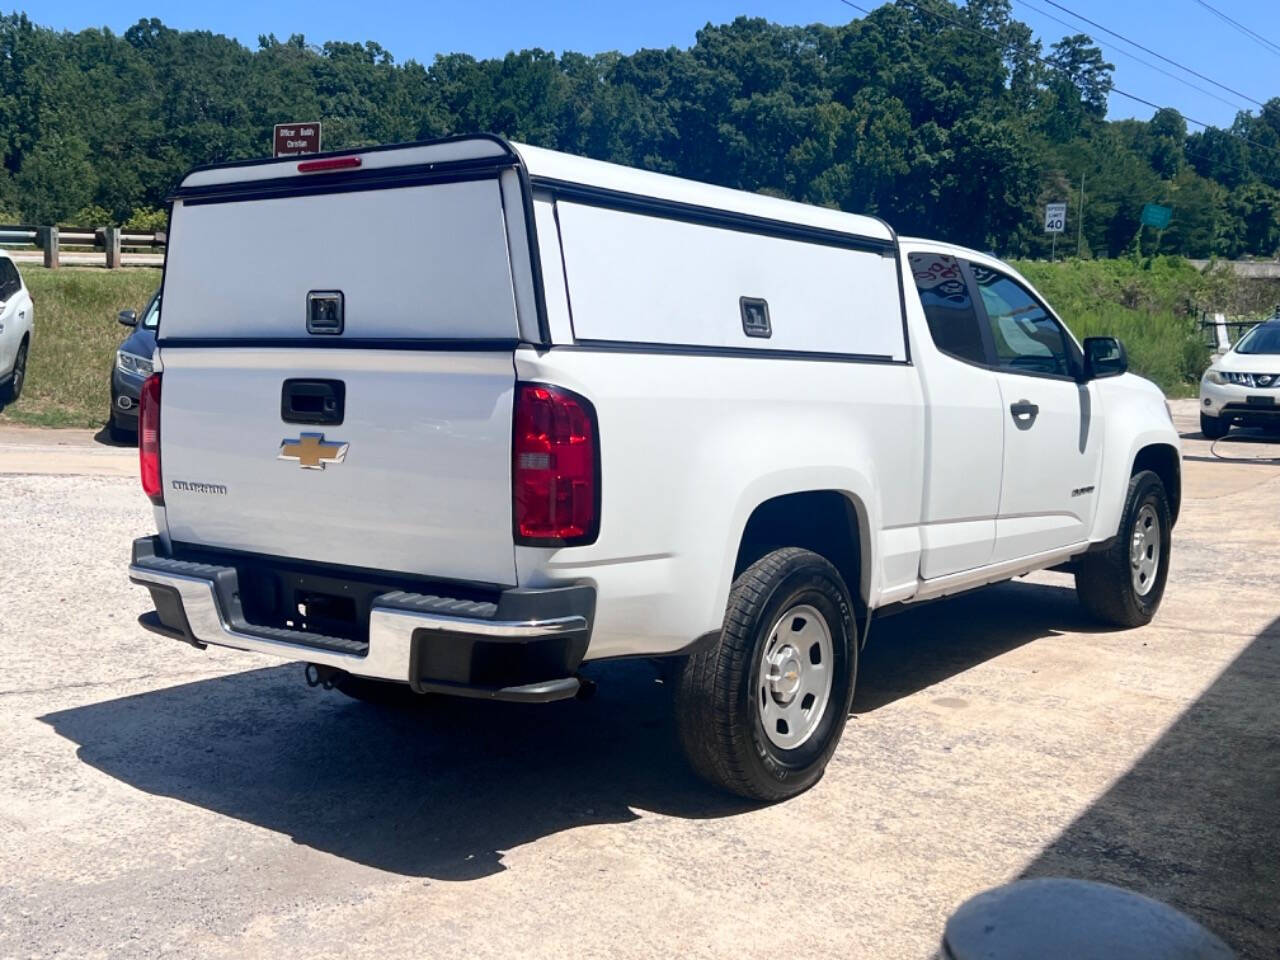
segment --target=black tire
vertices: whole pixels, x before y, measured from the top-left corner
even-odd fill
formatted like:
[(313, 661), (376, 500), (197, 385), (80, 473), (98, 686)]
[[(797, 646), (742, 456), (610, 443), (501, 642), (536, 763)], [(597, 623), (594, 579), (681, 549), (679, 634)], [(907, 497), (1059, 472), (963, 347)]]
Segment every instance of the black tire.
[(423, 710), (435, 704), (441, 699), (435, 695), (415, 693), (406, 683), (378, 680), (349, 674), (345, 674), (334, 681), (333, 688), (348, 697), (368, 704), (387, 708)]
[(28, 341), (24, 338), (18, 348), (13, 369), (9, 378), (0, 388), (0, 406), (16, 403), (20, 397), (24, 386), (28, 353)]
[[(687, 658), (676, 685), (676, 724), (682, 747), (693, 769), (704, 779), (731, 792), (754, 800), (777, 801), (796, 795), (813, 785), (821, 776), (841, 737), (852, 700), (858, 661), (858, 633), (850, 594), (838, 571), (819, 554), (791, 546), (771, 552), (741, 573), (733, 585), (720, 638), (708, 649)], [(762, 660), (774, 626), (785, 612), (798, 605), (811, 606), (825, 619), (832, 646), (832, 684), (826, 704), (808, 738), (793, 749), (781, 749), (765, 734), (758, 692)]]
[(1201, 413), (1200, 418), (1201, 433), (1205, 438), (1213, 440), (1226, 436), (1231, 426), (1229, 421)]
[[(1102, 552), (1087, 554), (1080, 559), (1075, 576), (1078, 597), (1087, 611), (1103, 623), (1125, 628), (1141, 626), (1150, 622), (1159, 607), (1166, 584), (1170, 554), (1172, 519), (1166, 491), (1158, 474), (1143, 470), (1131, 478), (1118, 534), (1110, 548)], [(1139, 593), (1131, 564), (1131, 555), (1136, 527), (1145, 506), (1150, 506), (1158, 523), (1159, 556), (1151, 584), (1146, 593)]]

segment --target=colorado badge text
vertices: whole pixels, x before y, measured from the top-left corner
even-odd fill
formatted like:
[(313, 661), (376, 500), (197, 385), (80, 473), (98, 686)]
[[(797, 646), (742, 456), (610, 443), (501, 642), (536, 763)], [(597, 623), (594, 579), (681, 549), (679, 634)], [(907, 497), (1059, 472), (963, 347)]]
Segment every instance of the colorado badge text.
[(281, 442), (278, 459), (297, 461), (303, 469), (324, 470), (327, 463), (342, 463), (349, 447), (347, 442), (325, 441), (323, 433), (303, 433), (296, 439), (286, 439)]

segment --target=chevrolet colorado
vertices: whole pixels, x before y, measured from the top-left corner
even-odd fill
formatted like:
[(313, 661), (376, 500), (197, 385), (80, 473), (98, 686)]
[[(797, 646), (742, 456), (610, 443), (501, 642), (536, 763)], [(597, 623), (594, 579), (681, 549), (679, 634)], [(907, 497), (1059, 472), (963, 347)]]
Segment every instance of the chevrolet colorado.
[(155, 601), (142, 625), (166, 637), (305, 661), (309, 679), (365, 699), (403, 691), (541, 702), (583, 691), (582, 663), (621, 657), (669, 658), (681, 742), (695, 770), (716, 784), (752, 798), (782, 799), (816, 782), (840, 739), (853, 695), (859, 657), (874, 613), (1056, 566), (1073, 569), (1082, 604), (1108, 623), (1133, 627), (1151, 619), (1163, 594), (1180, 494), (1180, 445), (1160, 390), (1128, 372), (1124, 348), (1112, 338), (1077, 339), (1017, 271), (988, 255), (933, 241), (901, 238), (881, 220), (744, 193), (475, 135), (419, 144), (213, 167), (190, 172), (174, 193), (155, 370), (140, 390), (140, 467), (159, 533), (134, 542), (130, 575)]

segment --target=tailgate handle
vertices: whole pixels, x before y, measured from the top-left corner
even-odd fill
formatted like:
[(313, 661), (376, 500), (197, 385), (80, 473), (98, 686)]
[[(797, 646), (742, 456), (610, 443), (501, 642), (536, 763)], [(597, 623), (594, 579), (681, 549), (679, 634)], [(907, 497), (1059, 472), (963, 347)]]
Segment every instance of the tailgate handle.
[(337, 380), (298, 379), (286, 379), (283, 384), (281, 398), (281, 418), (285, 423), (339, 425), (343, 423), (345, 408), (345, 382)]

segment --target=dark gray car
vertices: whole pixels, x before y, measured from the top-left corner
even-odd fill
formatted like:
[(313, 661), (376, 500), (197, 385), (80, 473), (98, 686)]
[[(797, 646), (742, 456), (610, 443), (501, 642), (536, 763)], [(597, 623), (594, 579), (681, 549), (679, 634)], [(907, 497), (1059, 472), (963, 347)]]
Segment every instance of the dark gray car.
[(137, 434), (139, 392), (143, 382), (152, 371), (152, 359), (156, 343), (156, 334), (160, 313), (160, 292), (156, 291), (140, 314), (132, 310), (121, 311), (118, 317), (120, 324), (134, 328), (118, 348), (112, 370), (111, 381), (111, 406), (108, 426), (111, 439), (118, 442), (136, 442)]

